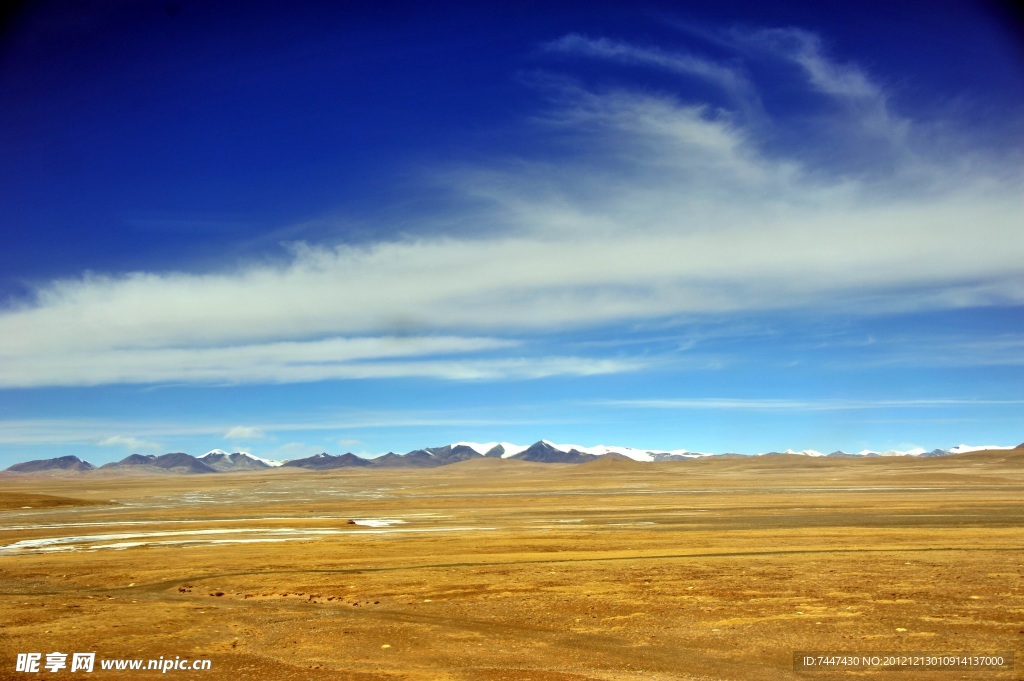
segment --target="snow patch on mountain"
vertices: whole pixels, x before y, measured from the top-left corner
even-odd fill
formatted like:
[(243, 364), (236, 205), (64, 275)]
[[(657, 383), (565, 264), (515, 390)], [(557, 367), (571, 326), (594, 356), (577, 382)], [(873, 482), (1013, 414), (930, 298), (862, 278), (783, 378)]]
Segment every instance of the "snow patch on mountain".
[(798, 451), (788, 450), (785, 452), (788, 454), (799, 454), (812, 457), (822, 457), (826, 455), (819, 451), (811, 449), (807, 449), (797, 452)]
[(242, 454), (250, 458), (263, 463), (271, 467), (277, 467), (283, 465), (283, 461), (274, 460), (261, 457), (245, 452), (239, 452)]
[(558, 450), (566, 453), (575, 450), (581, 453), (599, 456), (605, 455), (611, 453), (619, 454), (634, 460), (649, 462), (655, 460), (650, 452), (633, 448), (626, 447), (599, 445), (589, 447), (576, 444), (559, 444), (544, 440), (542, 441)]
[(507, 442), (499, 442), (479, 443), (463, 441), (451, 444), (452, 447), (461, 446), (469, 447), (481, 455), (485, 455), (496, 447), (500, 445), (504, 451), (500, 458), (509, 458), (526, 450), (530, 446), (518, 445)]
[(997, 446), (993, 445), (981, 446), (974, 446), (963, 444), (961, 444), (949, 449), (949, 453), (954, 454), (965, 453), (984, 450), (1011, 450), (1016, 448), (1013, 446)]
[(888, 457), (895, 456), (905, 456), (918, 457), (926, 453), (927, 450), (920, 448), (914, 448), (909, 450), (888, 450), (881, 452), (877, 452), (877, 456), (884, 456)]
[[(260, 457), (244, 451), (233, 452), (233, 454), (260, 462), (268, 466), (273, 467), (281, 466), (283, 462)], [(209, 458), (222, 457), (230, 457), (232, 454), (221, 449), (216, 448), (197, 458), (201, 460)]]

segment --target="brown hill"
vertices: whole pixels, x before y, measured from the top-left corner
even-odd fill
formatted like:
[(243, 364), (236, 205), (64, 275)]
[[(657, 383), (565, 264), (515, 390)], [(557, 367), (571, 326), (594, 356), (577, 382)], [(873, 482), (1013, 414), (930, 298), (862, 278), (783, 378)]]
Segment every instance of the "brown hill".
[(619, 453), (613, 452), (601, 455), (594, 459), (580, 464), (580, 469), (588, 472), (594, 471), (636, 470), (644, 468), (650, 464), (646, 462), (637, 461)]
[(93, 470), (94, 466), (88, 462), (80, 459), (76, 456), (64, 456), (55, 458), (31, 461), (15, 464), (6, 469), (11, 472), (28, 473), (56, 471), (84, 471)]
[(282, 467), (292, 467), (305, 468), (315, 470), (329, 470), (339, 468), (368, 466), (372, 464), (369, 461), (349, 452), (339, 456), (327, 454), (326, 452), (302, 459), (297, 459), (285, 462)]
[(101, 505), (111, 505), (116, 502), (94, 501), (69, 497), (45, 494), (14, 492), (0, 492), (0, 510), (31, 509)]

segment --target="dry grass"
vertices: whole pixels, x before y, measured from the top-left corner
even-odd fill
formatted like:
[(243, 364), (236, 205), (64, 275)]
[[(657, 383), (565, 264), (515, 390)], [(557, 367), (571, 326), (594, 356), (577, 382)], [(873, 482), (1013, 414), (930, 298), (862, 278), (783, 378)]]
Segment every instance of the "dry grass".
[[(1024, 452), (1001, 452), (918, 460), (813, 460), (792, 456), (643, 465), (612, 460), (573, 466), (478, 460), (432, 470), (273, 471), (238, 475), (136, 478), (123, 476), (5, 477), (6, 495), (70, 495), (90, 502), (117, 501), (121, 506), (84, 506), (4, 510), (1, 544), (75, 535), (146, 534), (154, 536), (89, 540), (73, 551), (0, 553), (1, 679), (13, 673), (16, 652), (95, 651), (99, 657), (199, 657), (213, 659), (212, 673), (168, 672), (181, 678), (244, 679), (472, 680), (527, 679), (540, 681), (836, 678), (792, 671), (792, 651), (1019, 651), (1024, 640)], [(1019, 672), (929, 672), (926, 678), (1022, 678)], [(403, 519), (406, 523), (381, 529), (346, 522), (364, 518)], [(858, 674), (870, 678), (912, 679), (914, 672)], [(89, 549), (125, 541), (182, 543)], [(269, 539), (274, 543), (208, 543), (216, 539)], [(96, 672), (96, 678), (118, 678), (115, 672)]]
[(0, 511), (19, 509), (40, 509), (60, 507), (105, 505), (109, 502), (87, 500), (62, 496), (21, 492), (12, 492), (0, 491)]

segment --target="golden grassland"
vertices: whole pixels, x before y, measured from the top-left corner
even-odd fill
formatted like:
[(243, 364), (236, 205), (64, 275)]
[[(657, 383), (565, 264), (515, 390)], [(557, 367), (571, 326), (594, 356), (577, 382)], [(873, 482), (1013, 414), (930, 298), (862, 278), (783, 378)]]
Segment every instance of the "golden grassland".
[[(209, 658), (208, 672), (93, 672), (93, 678), (166, 678), (390, 681), (506, 679), (539, 681), (841, 678), (1022, 679), (1022, 671), (795, 672), (793, 651), (1021, 651), (1024, 633), (1024, 450), (920, 459), (719, 458), (681, 463), (645, 464), (607, 459), (581, 465), (478, 460), (427, 470), (270, 471), (239, 474), (137, 477), (96, 473), (56, 476), (6, 474), (0, 483), (0, 678), (31, 678), (13, 671), (17, 652), (96, 652), (98, 658)], [(57, 679), (86, 675), (43, 671), (39, 676)]]

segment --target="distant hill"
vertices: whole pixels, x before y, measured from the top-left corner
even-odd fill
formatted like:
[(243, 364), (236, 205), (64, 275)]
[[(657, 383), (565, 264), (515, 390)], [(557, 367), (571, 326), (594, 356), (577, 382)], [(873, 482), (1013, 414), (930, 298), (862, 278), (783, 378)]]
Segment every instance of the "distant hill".
[(542, 440), (532, 445), (523, 451), (510, 458), (534, 462), (549, 463), (582, 463), (596, 459), (598, 455), (583, 453), (575, 448), (565, 451), (556, 447), (551, 443)]
[(181, 452), (164, 454), (160, 456), (133, 454), (117, 462), (104, 465), (100, 470), (123, 470), (141, 474), (150, 473), (163, 473), (167, 472), (185, 474), (217, 473), (218, 470), (204, 463), (195, 457)]
[(185, 453), (179, 452), (162, 455), (157, 457), (153, 460), (152, 465), (158, 468), (186, 473), (215, 473), (217, 470), (198, 460), (197, 458)]
[(366, 461), (374, 466), (391, 468), (398, 467), (406, 467), (425, 468), (438, 466), (441, 463), (427, 450), (421, 449), (419, 450), (414, 450), (404, 455), (400, 455), (393, 452), (389, 452), (382, 456)]
[[(479, 459), (514, 460), (541, 463), (581, 463), (615, 459), (639, 462), (684, 461), (700, 459), (734, 457), (741, 460), (745, 455), (697, 453), (686, 450), (648, 450), (626, 447), (600, 445), (589, 447), (553, 443), (546, 440), (540, 440), (527, 447), (506, 442), (475, 443), (463, 442), (414, 450), (404, 454), (390, 453), (374, 458), (364, 458), (350, 452), (340, 455), (324, 453), (304, 458), (281, 462), (255, 456), (247, 452), (229, 453), (215, 448), (198, 458), (179, 451), (161, 456), (133, 454), (117, 462), (104, 465), (101, 470), (118, 470), (136, 473), (183, 473), (188, 474), (251, 471), (280, 467), (326, 470), (357, 467), (392, 468), (430, 468)], [(761, 458), (825, 458), (832, 457), (857, 458), (898, 457), (914, 459), (967, 454), (978, 452), (1023, 451), (1023, 443), (1015, 447), (958, 445), (950, 448), (927, 451), (923, 449), (875, 451), (871, 450), (849, 453), (839, 450), (826, 454), (811, 449), (775, 451), (750, 456)], [(57, 458), (14, 464), (7, 471), (24, 473), (54, 471), (83, 472), (93, 470), (92, 465), (74, 456), (66, 456)]]
[(49, 471), (86, 471), (93, 470), (95, 467), (88, 462), (80, 459), (76, 456), (69, 456), (40, 460), (36, 460), (15, 464), (7, 468), (6, 471), (25, 473), (29, 473)]
[(261, 470), (277, 466), (282, 464), (257, 457), (245, 452), (228, 453), (222, 450), (214, 449), (198, 458), (199, 461), (221, 472)]
[(369, 460), (360, 457), (350, 452), (339, 456), (331, 455), (325, 452), (310, 457), (288, 461), (284, 463), (282, 467), (296, 467), (317, 470), (328, 470), (337, 468), (367, 466), (371, 465)]
[(618, 453), (612, 452), (608, 454), (600, 456), (596, 456), (592, 459), (583, 463), (580, 469), (587, 470), (603, 470), (607, 471), (620, 470), (633, 470), (638, 468), (642, 469), (647, 464), (644, 462), (640, 462)]
[(465, 444), (458, 443), (453, 445), (448, 445), (441, 447), (432, 448), (425, 450), (441, 465), (459, 462), (475, 458), (480, 458), (484, 455)]
[(143, 455), (135, 453), (117, 462), (108, 463), (100, 467), (102, 469), (111, 469), (132, 468), (138, 466), (150, 466), (156, 457), (155, 455)]

